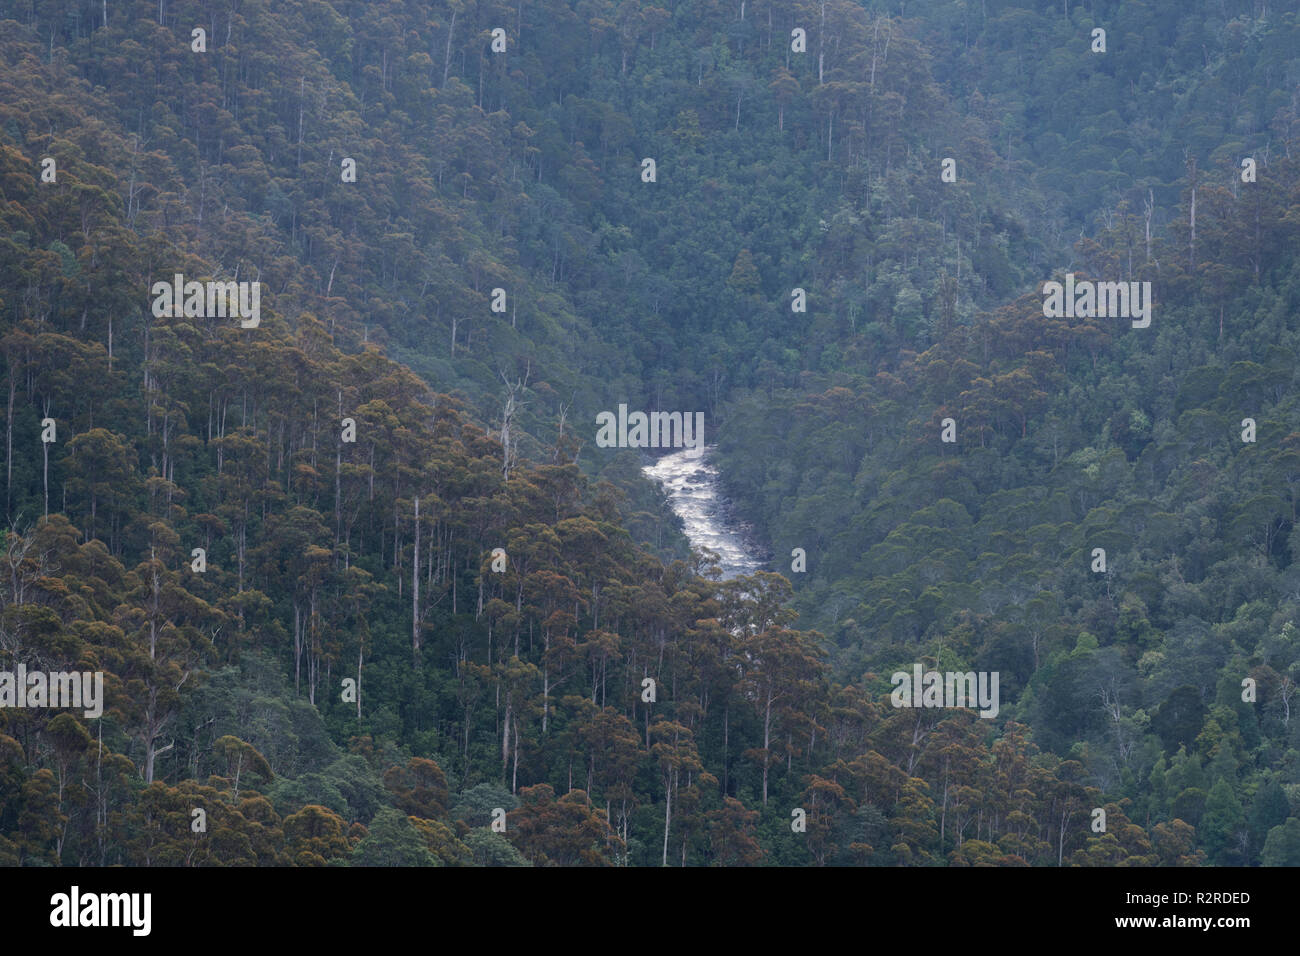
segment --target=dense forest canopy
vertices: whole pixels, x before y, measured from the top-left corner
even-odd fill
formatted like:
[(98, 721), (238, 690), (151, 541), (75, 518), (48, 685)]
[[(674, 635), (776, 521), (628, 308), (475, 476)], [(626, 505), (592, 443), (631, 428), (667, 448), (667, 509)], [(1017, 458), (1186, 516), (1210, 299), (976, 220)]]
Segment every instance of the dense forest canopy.
[[(1257, 0), (510, 0), (0, 0), (0, 335), (6, 531), (0, 544), (0, 670), (103, 673), (103, 716), (50, 706), (0, 706), (0, 863), (7, 865), (1300, 865), (1300, 525), (1300, 23), (1295, 12)], [(775, 554), (768, 571), (728, 581), (688, 543), (634, 451), (597, 445), (596, 415), (620, 407), (702, 413), (729, 496)], [(914, 668), (1000, 675), (997, 712), (894, 706), (890, 676)], [(1043, 284), (1065, 278), (1151, 285), (1152, 321), (1044, 312)], [(259, 283), (258, 321), (153, 306), (155, 282)]]

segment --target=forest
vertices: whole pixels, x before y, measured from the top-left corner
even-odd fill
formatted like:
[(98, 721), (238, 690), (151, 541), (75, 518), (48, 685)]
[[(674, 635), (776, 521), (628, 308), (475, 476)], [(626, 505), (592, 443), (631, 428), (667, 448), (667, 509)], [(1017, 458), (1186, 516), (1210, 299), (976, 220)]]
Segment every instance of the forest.
[[(0, 549), (0, 670), (103, 673), (103, 711), (0, 705), (0, 864), (7, 866), (1300, 866), (1300, 494), (1300, 19), (1282, 3), (1224, 0), (0, 0), (0, 324), (5, 510)], [(774, 556), (765, 571), (732, 579), (687, 540), (664, 495), (641, 476), (642, 450), (597, 440), (601, 414), (700, 411), (728, 496)], [(999, 674), (995, 711), (895, 706), (890, 675), (914, 669)], [(1043, 287), (1066, 278), (1151, 285), (1151, 322), (1047, 313)], [(259, 285), (259, 314), (152, 306), (172, 278)]]

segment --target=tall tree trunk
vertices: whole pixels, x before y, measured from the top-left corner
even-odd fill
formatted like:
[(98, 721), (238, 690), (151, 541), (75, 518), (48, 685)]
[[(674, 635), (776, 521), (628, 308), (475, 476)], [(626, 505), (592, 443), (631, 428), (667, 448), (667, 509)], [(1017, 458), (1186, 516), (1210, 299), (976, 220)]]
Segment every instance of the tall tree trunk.
[(764, 745), (763, 782), (763, 803), (766, 807), (768, 800), (768, 780), (770, 760), (770, 732), (772, 700), (771, 693), (769, 689), (765, 710), (764, 727)]
[(508, 766), (510, 751), (510, 732), (512, 717), (512, 703), (510, 695), (507, 692), (506, 699), (506, 704), (505, 719), (503, 722), (503, 736), (502, 740), (503, 776)]
[(44, 498), (44, 514), (46, 519), (48, 519), (49, 510), (48, 505), (48, 457), (49, 443), (42, 441), (43, 459), (43, 476)]
[(310, 596), (310, 609), (308, 625), (311, 640), (308, 647), (309, 653), (309, 701), (314, 707), (315, 703), (315, 690), (317, 681), (319, 652), (317, 605), (317, 594), (314, 586)]
[(6, 483), (6, 516), (8, 517), (11, 505), (12, 465), (13, 460), (12, 445), (13, 412), (16, 389), (16, 377), (11, 365), (10, 370), (10, 376), (6, 425), (6, 460), (7, 464)]
[(517, 779), (519, 756), (519, 734), (517, 725), (517, 721), (514, 722), (514, 731), (515, 743), (513, 759), (513, 767), (511, 787), (512, 794), (517, 793)]
[(665, 824), (662, 865), (666, 867), (667, 863), (667, 855), (671, 814), (672, 782), (672, 773), (670, 772), (666, 778)]
[(449, 27), (444, 62), (444, 70), (440, 87), (445, 87), (449, 73), (451, 50), (453, 40), (456, 12), (453, 8)]
[(722, 796), (728, 795), (729, 745), (729, 703), (724, 709), (724, 739), (723, 762), (723, 777)]
[(421, 642), (419, 598), (420, 544), (419, 505), (419, 495), (414, 497), (414, 551), (412, 575), (413, 627), (413, 654), (418, 665)]
[(818, 35), (818, 86), (823, 85), (824, 77), (824, 55), (825, 15), (826, 3), (823, 1), (820, 8), (821, 20)]

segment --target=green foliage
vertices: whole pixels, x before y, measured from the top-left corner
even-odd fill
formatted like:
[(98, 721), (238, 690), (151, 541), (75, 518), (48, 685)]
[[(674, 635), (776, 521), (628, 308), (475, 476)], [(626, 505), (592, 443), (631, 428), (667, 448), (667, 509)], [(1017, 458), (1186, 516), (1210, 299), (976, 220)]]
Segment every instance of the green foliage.
[(404, 814), (394, 808), (386, 807), (379, 811), (371, 822), (367, 834), (352, 853), (351, 866), (394, 867), (437, 866), (441, 863), (422, 843), (419, 834)]
[[(536, 0), (511, 11), (508, 59), (485, 56), (481, 35), (501, 17), (493, 5), (285, 2), (237, 7), (197, 59), (184, 29), (147, 2), (122, 3), (103, 21), (0, 0), (0, 225), (0, 371), (7, 385), (0, 623), (15, 662), (105, 673), (105, 716), (9, 707), (0, 712), (0, 865), (1296, 865), (1300, 441), (1297, 115), (1276, 79), (1296, 74), (1300, 25), (1233, 0), (1209, 17), (1173, 0), (1078, 5), (908, 3), (827, 3), (817, 56), (787, 53), (800, 5), (624, 4), (608, 18), (562, 0)], [(707, 410), (729, 494), (778, 556), (804, 547), (810, 567), (722, 583), (707, 576), (634, 454), (592, 448), (592, 415), (618, 405)], [(893, 709), (887, 675), (915, 661), (1001, 673), (1000, 718)], [(1037, 283), (1068, 265), (1078, 274), (1156, 283), (1153, 325), (1043, 317)], [(263, 282), (262, 324), (152, 315), (146, 290), (172, 274)], [(1080, 17), (1102, 20), (1125, 54), (1079, 60)], [(1111, 830), (1092, 835), (1087, 810), (1107, 806)], [(1257, 183), (1239, 182), (1242, 155), (1261, 159)], [(42, 157), (58, 158), (58, 184), (38, 181)], [(958, 422), (956, 445), (938, 441), (943, 418)], [(644, 156), (657, 159), (659, 182), (640, 181)], [(957, 183), (938, 178), (945, 156), (957, 157)], [(342, 157), (357, 160), (358, 182), (340, 181)], [(57, 420), (58, 442), (40, 442), (44, 417)]]
[(1300, 866), (1300, 818), (1291, 817), (1285, 823), (1270, 830), (1261, 855), (1263, 865), (1272, 867), (1285, 866)]

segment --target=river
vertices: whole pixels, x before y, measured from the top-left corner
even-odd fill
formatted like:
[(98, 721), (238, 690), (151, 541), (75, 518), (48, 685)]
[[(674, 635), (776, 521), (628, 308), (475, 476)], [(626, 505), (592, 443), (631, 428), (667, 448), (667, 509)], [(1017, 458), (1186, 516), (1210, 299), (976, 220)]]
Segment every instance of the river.
[(669, 498), (671, 507), (683, 520), (685, 533), (693, 547), (710, 549), (718, 554), (723, 580), (754, 573), (764, 567), (765, 560), (741, 521), (735, 516), (721, 492), (718, 471), (710, 462), (714, 446), (706, 446), (701, 451), (686, 449), (665, 455), (642, 468), (643, 473), (662, 487)]

